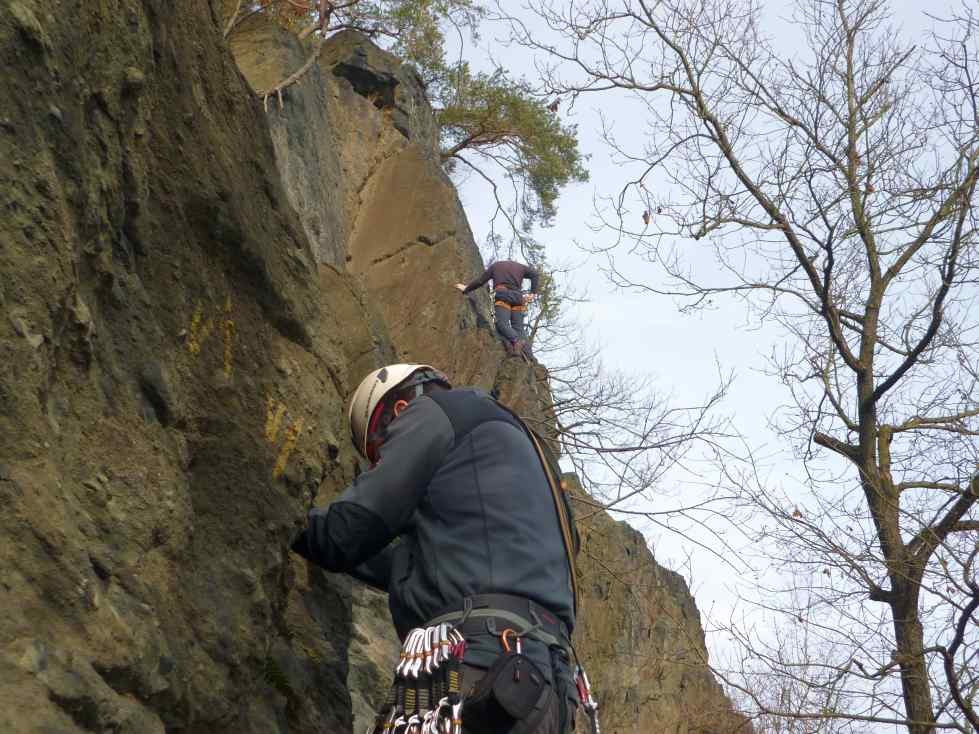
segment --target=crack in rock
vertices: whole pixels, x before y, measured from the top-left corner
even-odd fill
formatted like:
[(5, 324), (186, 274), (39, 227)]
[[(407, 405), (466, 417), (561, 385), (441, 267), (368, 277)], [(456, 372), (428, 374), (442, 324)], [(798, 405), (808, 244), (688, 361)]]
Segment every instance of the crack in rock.
[(434, 248), (449, 239), (453, 238), (457, 235), (455, 230), (451, 230), (434, 239), (424, 235), (419, 235), (413, 240), (407, 242), (392, 252), (380, 256), (374, 259), (370, 262), (370, 266), (374, 266), (391, 259), (414, 247), (425, 246)]

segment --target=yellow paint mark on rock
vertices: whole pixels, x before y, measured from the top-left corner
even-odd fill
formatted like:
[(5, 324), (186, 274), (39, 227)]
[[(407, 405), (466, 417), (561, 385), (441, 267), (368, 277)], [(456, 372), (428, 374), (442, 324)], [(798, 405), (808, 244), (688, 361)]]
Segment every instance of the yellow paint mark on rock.
[(233, 348), (236, 331), (236, 326), (234, 321), (231, 317), (232, 303), (230, 295), (228, 295), (225, 306), (225, 317), (223, 325), (224, 339), (224, 373), (226, 378), (230, 378), (232, 373), (233, 365)]
[(269, 396), (267, 399), (267, 408), (265, 428), (265, 437), (267, 442), (272, 443), (276, 440), (281, 424), (283, 418), (286, 412), (286, 406), (278, 401), (273, 397)]
[(276, 463), (273, 470), (273, 478), (277, 478), (282, 475), (288, 463), (289, 457), (294, 449), (303, 428), (304, 420), (301, 416), (286, 429), (284, 441), (280, 449)]
[(200, 353), (203, 344), (210, 334), (213, 328), (213, 320), (209, 318), (205, 321), (203, 304), (199, 301), (192, 318), (187, 342), (188, 348), (191, 354), (196, 355)]

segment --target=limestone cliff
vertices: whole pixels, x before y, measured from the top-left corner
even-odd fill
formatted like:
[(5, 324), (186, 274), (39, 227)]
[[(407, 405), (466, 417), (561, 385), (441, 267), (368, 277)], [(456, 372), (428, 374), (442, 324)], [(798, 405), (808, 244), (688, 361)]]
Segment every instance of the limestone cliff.
[[(394, 59), (349, 33), (330, 40), (319, 65), (266, 111), (248, 90), (301, 63), (305, 50), (289, 34), (257, 22), (234, 36), (234, 52), (222, 38), (218, 0), (126, 0), (73, 4), (70, 14), (40, 0), (10, 0), (0, 5), (1, 94), (0, 120), (0, 557), (0, 732), (347, 732), (361, 729), (387, 680), (393, 641), (383, 598), (340, 576), (326, 574), (289, 556), (287, 544), (310, 505), (328, 502), (358, 471), (343, 416), (346, 397), (365, 371), (392, 358), (434, 362), (460, 382), (498, 388), (521, 412), (547, 414), (546, 371), (505, 362), (490, 329), (488, 301), (462, 299), (450, 284), (480, 270), (480, 258), (454, 188), (437, 163), (435, 126), (418, 78)], [(578, 651), (592, 661), (609, 731), (726, 731), (723, 714), (698, 718), (688, 712), (726, 711), (726, 700), (707, 672), (698, 615), (681, 579), (656, 566), (637, 533), (599, 513), (582, 521), (586, 591)]]

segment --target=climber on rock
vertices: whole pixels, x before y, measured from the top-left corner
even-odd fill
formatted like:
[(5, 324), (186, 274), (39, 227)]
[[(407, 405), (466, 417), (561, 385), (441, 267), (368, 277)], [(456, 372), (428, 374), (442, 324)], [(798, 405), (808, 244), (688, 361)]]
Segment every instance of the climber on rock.
[[(454, 286), (465, 295), (491, 280), (493, 281), (495, 321), (497, 330), (503, 339), (508, 352), (512, 356), (524, 356), (528, 359), (534, 359), (525, 333), (524, 320), (527, 304), (538, 297), (539, 274), (536, 269), (515, 261), (503, 260), (491, 264), (483, 273), (468, 284), (458, 283)], [(526, 294), (522, 291), (523, 279), (530, 280), (530, 292)]]
[[(458, 731), (468, 734), (562, 734), (569, 731), (579, 698), (571, 666), (570, 635), (575, 624), (576, 600), (573, 554), (577, 541), (567, 501), (555, 484), (557, 466), (522, 421), (481, 389), (453, 389), (445, 374), (428, 365), (396, 364), (368, 373), (353, 395), (348, 412), (354, 447), (372, 465), (327, 507), (310, 510), (307, 525), (291, 545), (296, 553), (330, 571), (347, 573), (387, 593), (394, 626), (405, 647), (398, 670), (406, 681), (398, 694), (398, 676), (387, 705), (379, 714), (376, 732), (417, 725), (419, 731)], [(440, 710), (446, 719), (434, 729)], [(457, 681), (452, 689), (452, 664)]]

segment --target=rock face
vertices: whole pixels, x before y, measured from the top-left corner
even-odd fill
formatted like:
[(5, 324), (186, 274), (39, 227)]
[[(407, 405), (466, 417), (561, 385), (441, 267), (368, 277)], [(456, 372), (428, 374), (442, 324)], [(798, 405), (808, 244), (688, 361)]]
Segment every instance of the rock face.
[(752, 732), (745, 719), (734, 713), (722, 690), (708, 670), (706, 648), (698, 611), (683, 577), (658, 565), (650, 554), (643, 536), (625, 523), (612, 520), (605, 512), (597, 512), (572, 475), (564, 479), (573, 489), (583, 548), (578, 559), (582, 588), (582, 607), (575, 643), (586, 661), (600, 698), (603, 732), (684, 732), (710, 734)]
[[(274, 26), (254, 22), (232, 37), (235, 59), (223, 38), (218, 0), (76, 3), (68, 14), (41, 0), (9, 0), (0, 7), (0, 93), (0, 362), (0, 732), (347, 732), (362, 729), (386, 683), (394, 647), (382, 596), (296, 560), (286, 547), (310, 506), (330, 501), (359, 471), (344, 419), (345, 400), (364, 372), (394, 358), (434, 362), (460, 382), (498, 388), (522, 412), (547, 415), (546, 371), (504, 361), (488, 320), (488, 296), (464, 300), (450, 285), (483, 267), (455, 191), (438, 166), (435, 126), (416, 75), (356, 35), (340, 34), (325, 45), (319, 65), (265, 110), (247, 86), (264, 88), (301, 64), (309, 50)], [(706, 672), (697, 612), (679, 579), (654, 565), (640, 537), (599, 513), (584, 523), (590, 557), (603, 559), (602, 569), (584, 562), (586, 594), (579, 651), (592, 662), (609, 732), (648, 732), (650, 722), (676, 721), (676, 731), (723, 731), (682, 713), (683, 707), (724, 709), (724, 697)], [(641, 604), (604, 575), (607, 566), (640, 579)], [(661, 660), (660, 667), (631, 663), (634, 650)]]

